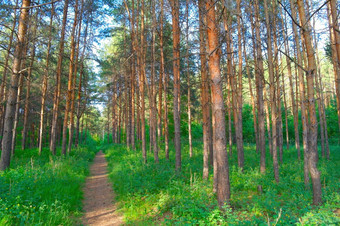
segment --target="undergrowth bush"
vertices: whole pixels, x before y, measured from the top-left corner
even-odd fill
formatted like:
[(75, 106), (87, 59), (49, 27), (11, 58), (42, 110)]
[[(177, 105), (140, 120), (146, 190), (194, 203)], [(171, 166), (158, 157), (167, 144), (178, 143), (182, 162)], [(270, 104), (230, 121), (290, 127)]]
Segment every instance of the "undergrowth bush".
[(44, 149), (41, 156), (38, 155), (38, 150), (34, 149), (18, 150), (12, 160), (10, 169), (0, 173), (0, 225), (75, 225), (81, 213), (82, 185), (89, 172), (88, 164), (94, 157), (96, 148), (93, 146), (80, 147), (73, 149), (67, 157), (57, 156), (51, 156), (49, 149)]
[[(141, 150), (133, 151), (128, 149), (123, 145), (107, 146), (105, 151), (109, 164), (109, 172), (121, 211), (124, 215), (127, 224), (136, 225), (264, 225), (272, 224), (283, 225), (295, 224), (300, 225), (339, 225), (340, 219), (335, 212), (340, 206), (340, 173), (339, 169), (340, 161), (339, 147), (331, 146), (331, 161), (320, 159), (319, 166), (321, 174), (323, 197), (323, 204), (319, 207), (311, 207), (312, 199), (311, 187), (306, 190), (304, 186), (303, 173), (303, 161), (297, 161), (296, 149), (284, 150), (284, 162), (280, 166), (280, 183), (276, 185), (273, 174), (271, 156), (267, 155), (267, 173), (263, 175), (259, 173), (259, 156), (256, 152), (255, 146), (245, 146), (245, 167), (243, 173), (238, 170), (236, 148), (233, 148), (233, 154), (230, 159), (231, 197), (230, 206), (225, 206), (224, 211), (218, 208), (216, 198), (212, 188), (213, 180), (212, 169), (210, 169), (210, 176), (208, 181), (202, 181), (202, 142), (194, 142), (194, 156), (189, 159), (187, 142), (182, 142), (182, 170), (180, 174), (175, 173), (175, 159), (173, 145), (170, 149), (170, 162), (165, 159), (162, 145), (160, 151), (160, 163), (155, 165), (152, 152), (148, 152), (148, 164), (143, 163)], [(258, 185), (262, 186), (262, 193), (258, 191)]]

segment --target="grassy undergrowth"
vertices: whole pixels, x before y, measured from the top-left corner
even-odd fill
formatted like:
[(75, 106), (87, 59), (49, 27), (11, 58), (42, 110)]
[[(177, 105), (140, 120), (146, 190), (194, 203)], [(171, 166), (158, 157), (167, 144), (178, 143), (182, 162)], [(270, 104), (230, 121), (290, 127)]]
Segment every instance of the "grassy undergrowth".
[(78, 220), (81, 214), (82, 185), (89, 172), (88, 163), (94, 158), (95, 152), (95, 147), (80, 147), (71, 151), (68, 157), (54, 156), (51, 155), (48, 149), (43, 150), (43, 154), (39, 157), (37, 149), (29, 149), (22, 151), (17, 151), (12, 161), (10, 170), (0, 173), (0, 225), (71, 225), (78, 224)]
[[(264, 225), (272, 224), (283, 225), (295, 224), (300, 225), (339, 225), (340, 221), (338, 213), (340, 206), (340, 157), (339, 146), (331, 147), (331, 161), (320, 159), (319, 168), (321, 172), (323, 195), (323, 204), (319, 207), (311, 207), (312, 199), (311, 189), (305, 191), (303, 176), (303, 166), (302, 161), (297, 161), (296, 149), (284, 150), (284, 160), (280, 167), (280, 183), (276, 184), (273, 176), (271, 156), (267, 155), (267, 172), (264, 176), (259, 173), (259, 156), (255, 150), (255, 146), (251, 145), (245, 146), (245, 168), (243, 174), (237, 170), (237, 158), (235, 149), (230, 161), (231, 191), (231, 206), (226, 206), (224, 212), (218, 209), (216, 200), (212, 187), (212, 172), (208, 182), (202, 180), (202, 142), (194, 142), (194, 157), (190, 159), (188, 155), (188, 146), (182, 146), (182, 174), (176, 175), (174, 168), (174, 150), (171, 146), (171, 152), (170, 163), (165, 159), (163, 150), (160, 151), (160, 162), (157, 166), (153, 161), (152, 153), (148, 153), (148, 163), (144, 165), (142, 159), (141, 151), (127, 150), (124, 145), (108, 146), (105, 151), (109, 164), (110, 175), (120, 208), (125, 217), (126, 224), (135, 225), (154, 225), (158, 224), (173, 225)], [(263, 186), (263, 192), (259, 193), (257, 189), (258, 185)]]

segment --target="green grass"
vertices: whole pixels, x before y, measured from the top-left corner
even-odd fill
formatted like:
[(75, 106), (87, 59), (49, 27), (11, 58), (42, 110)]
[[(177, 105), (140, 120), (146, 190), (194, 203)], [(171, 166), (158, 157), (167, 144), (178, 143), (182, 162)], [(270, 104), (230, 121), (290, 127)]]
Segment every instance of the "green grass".
[[(190, 159), (188, 155), (188, 148), (186, 141), (182, 141), (182, 172), (177, 176), (175, 172), (174, 149), (171, 145), (170, 161), (165, 160), (163, 148), (160, 152), (160, 162), (157, 166), (153, 161), (152, 153), (148, 153), (148, 164), (143, 164), (141, 151), (127, 150), (124, 145), (107, 146), (105, 151), (109, 164), (109, 172), (121, 211), (124, 215), (126, 223), (132, 225), (237, 225), (266, 225), (271, 224), (286, 225), (290, 224), (305, 225), (339, 225), (340, 218), (333, 212), (340, 208), (340, 157), (339, 146), (331, 146), (331, 161), (320, 159), (319, 164), (321, 175), (323, 194), (323, 204), (319, 207), (312, 207), (312, 189), (306, 190), (304, 186), (302, 161), (297, 161), (296, 149), (284, 150), (284, 162), (280, 166), (280, 183), (276, 184), (273, 176), (271, 156), (267, 155), (267, 172), (264, 176), (259, 173), (259, 154), (256, 154), (254, 145), (245, 145), (245, 168), (242, 174), (237, 168), (237, 160), (235, 147), (230, 162), (231, 192), (231, 205), (225, 207), (224, 211), (219, 210), (212, 186), (213, 175), (211, 171), (209, 181), (202, 181), (202, 142), (194, 142), (194, 157)], [(258, 185), (263, 186), (263, 194), (259, 193), (257, 189)]]
[(43, 150), (42, 156), (38, 156), (38, 149), (18, 150), (12, 160), (10, 170), (0, 173), (0, 225), (71, 225), (78, 224), (82, 209), (82, 185), (89, 172), (88, 163), (94, 158), (95, 152), (95, 148), (85, 147), (81, 147), (72, 150), (69, 156), (65, 157), (51, 155), (48, 149)]

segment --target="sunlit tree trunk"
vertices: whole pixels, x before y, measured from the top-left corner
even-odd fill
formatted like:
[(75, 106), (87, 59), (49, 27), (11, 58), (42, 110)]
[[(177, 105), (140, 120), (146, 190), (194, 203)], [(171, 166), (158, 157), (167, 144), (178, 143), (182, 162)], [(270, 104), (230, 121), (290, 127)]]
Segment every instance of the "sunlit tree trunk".
[[(308, 118), (305, 99), (305, 84), (304, 80), (302, 64), (303, 64), (302, 59), (300, 41), (300, 37), (297, 29), (297, 25), (296, 25), (293, 20), (292, 25), (296, 48), (297, 63), (299, 83), (300, 98), (301, 114), (302, 125), (303, 129), (302, 133), (303, 137), (304, 162), (304, 179), (305, 187), (307, 188), (309, 184), (308, 162), (308, 136), (307, 138), (308, 132), (308, 123), (307, 118)], [(297, 18), (296, 6), (293, 0), (290, 0), (291, 9), (292, 15), (292, 17), (296, 22)], [(308, 102), (307, 105), (308, 107)]]
[(186, 18), (186, 60), (186, 64), (187, 84), (187, 103), (188, 123), (188, 130), (189, 148), (189, 156), (192, 157), (193, 155), (192, 144), (192, 140), (191, 121), (191, 91), (190, 74), (189, 55), (189, 0), (186, 0), (186, 12), (185, 10)]
[(264, 96), (263, 92), (264, 86), (264, 75), (263, 62), (261, 46), (260, 26), (259, 11), (258, 0), (255, 0), (254, 4), (255, 12), (255, 23), (256, 57), (256, 68), (255, 72), (256, 80), (257, 98), (258, 108), (258, 117), (259, 139), (259, 147), (261, 155), (260, 160), (260, 172), (265, 174), (266, 166), (266, 160), (265, 155), (266, 157), (265, 136), (265, 131), (264, 100)]
[(264, 6), (266, 22), (268, 50), (268, 68), (269, 72), (270, 92), (271, 113), (272, 125), (272, 150), (273, 164), (274, 176), (277, 183), (279, 182), (279, 171), (277, 153), (277, 110), (276, 101), (277, 103), (276, 97), (279, 94), (276, 94), (275, 80), (274, 76), (272, 43), (271, 31), (270, 26), (270, 20), (268, 12), (267, 0), (264, 0)]
[[(79, 65), (78, 58), (79, 60), (79, 55), (80, 47), (79, 49), (81, 36), (82, 23), (84, 8), (84, 0), (82, 0), (81, 3), (80, 16), (79, 14), (78, 30), (77, 41), (76, 45), (75, 54), (74, 67), (73, 84), (71, 95), (70, 118), (69, 129), (68, 148), (68, 152), (70, 152), (72, 148), (74, 132), (74, 121), (75, 105), (76, 85), (78, 71)], [(78, 80), (81, 80), (80, 76)]]
[(12, 47), (13, 39), (15, 33), (15, 29), (17, 21), (17, 14), (18, 0), (16, 0), (15, 6), (13, 14), (14, 15), (13, 22), (10, 32), (9, 40), (8, 45), (6, 51), (5, 61), (3, 67), (3, 75), (1, 84), (0, 89), (0, 145), (2, 141), (3, 129), (4, 121), (5, 105), (7, 98), (6, 89), (7, 77), (9, 65), (9, 61)]
[(159, 163), (158, 151), (157, 140), (157, 115), (156, 94), (156, 85), (155, 87), (156, 75), (155, 77), (156, 70), (155, 65), (156, 61), (155, 44), (156, 46), (155, 39), (156, 35), (155, 31), (156, 27), (155, 3), (156, 2), (152, 1), (152, 7), (151, 5), (152, 11), (152, 50), (151, 55), (152, 59), (151, 68), (151, 93), (150, 97), (151, 109), (151, 116), (150, 121), (152, 124), (152, 132), (151, 130), (152, 136), (152, 142), (154, 157), (154, 162)]
[(200, 49), (201, 73), (201, 100), (202, 104), (203, 124), (203, 179), (208, 179), (209, 175), (209, 153), (214, 151), (210, 149), (211, 139), (210, 140), (211, 126), (210, 108), (209, 97), (209, 82), (207, 68), (206, 42), (206, 20), (205, 1), (199, 1), (199, 27)]
[(19, 21), (18, 31), (17, 36), (17, 41), (14, 56), (10, 86), (7, 103), (5, 117), (4, 129), (3, 136), (1, 157), (0, 166), (0, 170), (3, 171), (7, 169), (10, 165), (12, 141), (13, 126), (15, 110), (17, 95), (18, 86), (20, 74), (21, 59), (24, 54), (26, 35), (27, 29), (27, 25), (29, 18), (29, 7), (32, 1), (28, 0), (23, 0)]
[(175, 137), (174, 139), (176, 155), (176, 170), (179, 171), (181, 170), (181, 152), (180, 129), (180, 38), (179, 15), (179, 0), (171, 0), (172, 14), (172, 22), (173, 44), (173, 63), (174, 85), (174, 108), (173, 106), (174, 116)]
[(67, 91), (65, 109), (63, 125), (62, 136), (62, 150), (61, 150), (63, 155), (66, 155), (66, 151), (67, 149), (66, 145), (67, 139), (67, 131), (69, 119), (69, 115), (71, 110), (72, 95), (72, 91), (74, 88), (74, 84), (73, 86), (74, 80), (74, 76), (77, 76), (74, 74), (75, 62), (75, 55), (76, 49), (75, 34), (76, 28), (78, 21), (78, 0), (76, 0), (74, 8), (74, 21), (71, 33), (71, 45), (70, 43), (71, 48), (68, 79), (68, 87)]
[(45, 107), (47, 92), (48, 84), (49, 72), (50, 56), (52, 37), (52, 29), (54, 13), (54, 4), (52, 3), (51, 13), (49, 27), (48, 37), (49, 37), (47, 46), (46, 57), (46, 65), (45, 65), (43, 78), (42, 85), (42, 92), (41, 105), (40, 116), (39, 135), (39, 155), (41, 155), (43, 146), (44, 130), (45, 111)]
[(310, 27), (309, 23), (306, 19), (305, 10), (303, 0), (297, 0), (297, 4), (298, 8), (300, 21), (302, 25), (302, 32), (306, 49), (308, 63), (307, 72), (307, 83), (308, 103), (309, 116), (308, 139), (308, 164), (309, 172), (311, 176), (313, 187), (313, 204), (317, 205), (321, 204), (322, 200), (322, 194), (320, 177), (320, 173), (317, 168), (317, 123), (315, 106), (314, 91), (314, 79), (316, 71), (316, 64), (314, 56), (314, 51), (312, 45), (312, 40), (310, 32)]
[(213, 0), (207, 0), (206, 4), (207, 14), (207, 38), (209, 47), (208, 51), (209, 55), (209, 67), (211, 83), (212, 109), (214, 117), (213, 123), (214, 137), (214, 152), (216, 164), (217, 182), (216, 190), (218, 203), (221, 208), (224, 204), (229, 203), (230, 197), (229, 169), (228, 162), (228, 156), (226, 150), (225, 117), (221, 74), (220, 69), (220, 58), (221, 50), (219, 49), (218, 28), (219, 27), (216, 20), (216, 16), (214, 2)]
[(65, 33), (67, 21), (68, 1), (69, 0), (65, 0), (64, 5), (63, 14), (62, 27), (60, 40), (59, 45), (59, 50), (57, 66), (56, 77), (56, 86), (54, 95), (53, 106), (53, 111), (52, 124), (51, 133), (50, 150), (55, 156), (56, 152), (56, 144), (57, 140), (58, 126), (59, 106), (60, 100), (61, 84), (61, 80), (62, 66), (64, 51)]
[[(337, 107), (339, 130), (340, 132), (340, 37), (339, 30), (338, 13), (337, 9), (338, 1), (336, 0), (330, 0), (329, 6), (330, 10), (330, 15), (329, 20), (331, 27), (331, 28), (333, 35), (331, 35), (332, 40), (331, 41), (332, 46), (335, 45), (332, 49), (334, 53), (334, 56), (332, 57), (334, 66), (334, 68), (337, 72), (335, 79), (336, 89)], [(335, 53), (336, 51), (336, 55), (335, 57)], [(336, 66), (337, 68), (336, 70), (335, 68)]]
[[(282, 29), (282, 36), (283, 34), (285, 52), (286, 56), (287, 70), (289, 81), (290, 91), (290, 95), (292, 107), (292, 111), (294, 119), (294, 123), (295, 141), (295, 146), (297, 150), (298, 159), (300, 160), (301, 156), (300, 151), (300, 140), (299, 135), (298, 116), (298, 110), (295, 98), (294, 91), (292, 73), (291, 63), (289, 58), (290, 54), (288, 42), (286, 35), (286, 31), (288, 30), (287, 25), (287, 21), (285, 21), (282, 13), (282, 9), (280, 7), (280, 10), (282, 21), (281, 20), (283, 27), (284, 25), (284, 29)], [(287, 148), (288, 150), (288, 145)]]
[(140, 89), (140, 93), (141, 113), (141, 132), (142, 138), (141, 136), (142, 142), (142, 151), (143, 155), (144, 163), (147, 163), (146, 143), (145, 132), (145, 94), (144, 90), (145, 78), (145, 51), (144, 28), (144, 0), (141, 1), (142, 4), (141, 11), (141, 32), (140, 45), (141, 43), (140, 52), (140, 83), (139, 85)]

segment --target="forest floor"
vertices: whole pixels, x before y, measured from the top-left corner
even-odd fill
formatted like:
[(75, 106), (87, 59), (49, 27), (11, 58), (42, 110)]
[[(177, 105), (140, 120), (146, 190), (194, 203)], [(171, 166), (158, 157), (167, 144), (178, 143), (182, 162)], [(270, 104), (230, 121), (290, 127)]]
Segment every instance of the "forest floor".
[(102, 151), (98, 152), (90, 169), (90, 176), (87, 178), (84, 190), (84, 199), (83, 204), (85, 213), (83, 217), (83, 225), (99, 225), (103, 226), (108, 225), (119, 225), (123, 224), (123, 217), (116, 212), (117, 208), (116, 204), (113, 202), (114, 198), (114, 194), (112, 190), (111, 185), (108, 180), (107, 163), (104, 155)]

